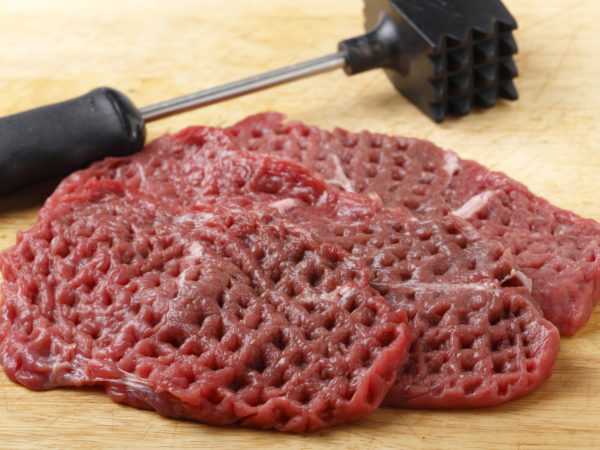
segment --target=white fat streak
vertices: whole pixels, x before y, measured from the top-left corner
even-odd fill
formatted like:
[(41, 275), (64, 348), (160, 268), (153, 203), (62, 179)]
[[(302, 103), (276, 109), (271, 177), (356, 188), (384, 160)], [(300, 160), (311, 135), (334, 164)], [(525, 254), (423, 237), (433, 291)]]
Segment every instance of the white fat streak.
[(368, 197), (377, 202), (381, 204), (383, 204), (383, 201), (380, 195), (376, 192), (370, 192), (366, 194), (367, 196)]
[(141, 180), (140, 185), (143, 184), (147, 183), (147, 179), (144, 168), (142, 166), (140, 163), (136, 162), (136, 164), (140, 173), (140, 176)]
[(64, 362), (53, 365), (51, 374), (49, 378), (53, 385), (77, 384), (80, 383), (88, 378), (87, 372), (85, 371), (84, 366), (87, 362), (87, 359), (77, 355), (72, 362)]
[[(59, 380), (65, 378), (65, 373), (72, 369), (72, 362), (58, 362), (52, 365), (51, 372), (48, 378), (53, 382), (56, 380)], [(77, 378), (77, 375), (70, 374), (70, 377)], [(81, 371), (74, 371), (77, 373), (84, 373)]]
[(323, 191), (316, 203), (316, 206), (319, 207), (323, 205), (327, 202), (328, 197), (328, 193), (327, 191)]
[(196, 242), (192, 242), (188, 249), (189, 253), (188, 259), (189, 258), (201, 258), (204, 254), (204, 248), (201, 243)]
[(496, 195), (496, 191), (491, 191), (487, 190), (470, 198), (459, 208), (451, 212), (453, 214), (462, 218), (467, 219), (471, 217), (483, 208), (488, 203), (490, 199)]
[(185, 222), (192, 222), (196, 224), (202, 224), (213, 219), (215, 214), (207, 212), (194, 212), (196, 213), (185, 214), (177, 217), (173, 220), (177, 224), (181, 224)]
[(456, 291), (457, 289), (474, 290), (485, 290), (487, 291), (501, 289), (495, 282), (467, 283), (434, 283), (411, 281), (405, 281), (407, 282), (377, 283), (371, 283), (372, 286), (377, 287), (384, 287), (393, 288), (404, 287), (412, 289), (418, 292), (421, 291), (430, 291), (439, 292)]
[(459, 159), (454, 153), (448, 151), (444, 153), (444, 158), (445, 164), (443, 168), (452, 177), (458, 170), (460, 168)]
[(513, 268), (510, 273), (501, 281), (500, 285), (491, 281), (487, 282), (469, 283), (436, 283), (412, 281), (384, 283), (370, 283), (374, 287), (381, 287), (396, 288), (403, 287), (412, 289), (416, 291), (428, 291), (441, 292), (454, 291), (458, 289), (482, 291), (480, 290), (492, 291), (502, 289), (501, 284), (513, 278), (518, 279), (522, 284), (531, 293), (532, 287), (532, 283), (531, 279), (521, 272)]
[(347, 298), (354, 293), (356, 286), (349, 284), (343, 284), (345, 285), (340, 285), (330, 292), (318, 294), (312, 290), (308, 289), (303, 290), (303, 291), (297, 299), (305, 303), (317, 303), (325, 301), (334, 302), (338, 302)]
[[(204, 255), (204, 247), (200, 243), (196, 242), (192, 242), (188, 249), (188, 255), (184, 256), (184, 261), (193, 264)], [(192, 266), (186, 269), (180, 273), (177, 280), (178, 290), (176, 297), (178, 297), (181, 290), (186, 280), (185, 281), (186, 274), (194, 267)]]
[(325, 180), (327, 183), (340, 185), (345, 191), (355, 193), (354, 189), (351, 182), (346, 175), (342, 166), (341, 162), (339, 158), (336, 154), (329, 154), (334, 164), (335, 168), (335, 174), (333, 178)]
[[(54, 339), (51, 340), (50, 356), (40, 358), (39, 362), (43, 363), (55, 361), (50, 365), (51, 369), (48, 378), (53, 385), (58, 385), (67, 384), (80, 381), (86, 379), (86, 373), (82, 368), (83, 364), (81, 364), (82, 356), (75, 356), (74, 360), (60, 361), (56, 361), (56, 357), (60, 358), (65, 356), (70, 352), (76, 350), (76, 344), (65, 345), (64, 343), (60, 344)], [(48, 335), (48, 332), (42, 328), (40, 334), (34, 342), (38, 341)]]
[(287, 211), (299, 205), (300, 200), (295, 198), (287, 198), (271, 203), (270, 202), (269, 207), (276, 209), (279, 213), (283, 215)]
[(92, 382), (97, 383), (123, 384), (124, 385), (131, 389), (135, 389), (144, 390), (153, 394), (155, 394), (153, 390), (149, 386), (148, 382), (140, 378), (136, 377), (131, 374), (126, 372), (121, 369), (117, 368), (118, 371), (122, 374), (122, 378), (116, 378), (112, 379), (108, 378), (103, 378), (99, 377), (91, 379)]
[(319, 295), (312, 293), (310, 294), (311, 300), (321, 300), (334, 301), (345, 300), (348, 296), (352, 295), (355, 290), (354, 286), (347, 284), (337, 286), (334, 290), (328, 293), (320, 294)]
[(513, 278), (517, 279), (521, 282), (523, 286), (527, 288), (529, 293), (533, 292), (532, 291), (532, 282), (530, 278), (522, 272), (515, 269), (512, 269), (510, 273), (502, 280), (502, 284), (503, 283)]

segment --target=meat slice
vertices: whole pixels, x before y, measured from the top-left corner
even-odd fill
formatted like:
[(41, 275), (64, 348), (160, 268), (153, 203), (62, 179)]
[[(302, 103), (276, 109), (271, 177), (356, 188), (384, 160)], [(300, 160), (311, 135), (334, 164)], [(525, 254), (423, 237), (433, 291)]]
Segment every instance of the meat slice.
[(499, 244), (481, 239), (478, 233), (462, 220), (452, 216), (434, 220), (417, 220), (394, 209), (383, 209), (374, 214), (354, 213), (348, 217), (348, 210), (357, 211), (346, 194), (326, 198), (322, 196), (318, 205), (308, 208), (299, 202), (286, 204), (286, 217), (310, 229), (320, 238), (363, 258), (371, 269), (372, 285), (395, 309), (407, 312), (414, 338), (408, 362), (399, 374), (398, 380), (384, 401), (388, 405), (404, 407), (468, 407), (493, 405), (525, 395), (535, 389), (551, 374), (559, 345), (559, 336), (555, 327), (541, 316), (526, 287), (521, 285), (523, 278), (516, 270), (512, 256)]
[[(205, 128), (191, 128), (173, 136), (166, 136), (153, 142), (140, 154), (127, 158), (105, 160), (68, 178), (57, 191), (57, 195), (74, 192), (81, 183), (102, 179), (116, 180), (176, 204), (184, 204), (190, 210), (202, 213), (208, 208), (218, 207), (230, 211), (251, 211), (268, 216), (276, 214), (308, 231), (319, 241), (343, 249), (364, 261), (371, 271), (371, 284), (395, 309), (407, 312), (414, 340), (407, 365), (403, 367), (386, 403), (390, 405), (420, 407), (452, 407), (492, 405), (524, 395), (534, 389), (551, 374), (559, 344), (557, 329), (543, 317), (528, 293), (527, 279), (519, 271), (511, 255), (500, 244), (483, 239), (475, 229), (460, 217), (452, 216), (418, 220), (408, 209), (384, 207), (379, 196), (356, 194), (335, 190), (304, 167), (279, 158), (238, 150), (224, 139), (213, 139), (219, 132)], [(313, 282), (319, 284), (320, 276), (317, 272)]]
[(234, 141), (245, 149), (277, 155), (301, 162), (344, 190), (366, 193), (377, 193), (386, 205), (404, 208), (418, 218), (441, 217), (451, 213), (461, 216), (477, 227), (483, 236), (497, 241), (512, 251), (521, 270), (532, 280), (534, 297), (546, 317), (556, 325), (562, 334), (573, 334), (587, 321), (600, 294), (600, 224), (553, 206), (543, 199), (534, 195), (524, 186), (501, 173), (493, 172), (474, 162), (460, 159), (453, 152), (445, 151), (426, 141), (363, 132), (354, 134), (340, 129), (329, 132), (294, 121), (283, 124), (283, 114), (271, 113), (251, 117), (228, 129)]
[(69, 192), (52, 196), (41, 210), (36, 226), (19, 235), (17, 245), (0, 255), (3, 276), (0, 336), (0, 359), (8, 377), (32, 389), (48, 389), (59, 386), (103, 385), (114, 400), (142, 408), (150, 408), (168, 416), (189, 418), (213, 424), (239, 424), (294, 432), (314, 430), (367, 415), (379, 406), (406, 358), (409, 344), (405, 315), (392, 310), (369, 285), (369, 273), (361, 260), (330, 244), (318, 243), (306, 230), (274, 214), (205, 205), (196, 210), (117, 181), (89, 179)]

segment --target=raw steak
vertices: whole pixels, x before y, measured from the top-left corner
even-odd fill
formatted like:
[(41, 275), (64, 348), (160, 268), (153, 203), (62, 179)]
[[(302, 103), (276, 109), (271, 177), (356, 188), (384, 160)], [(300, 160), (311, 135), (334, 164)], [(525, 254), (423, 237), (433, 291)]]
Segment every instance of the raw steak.
[[(119, 181), (90, 179), (67, 190), (60, 188), (45, 204), (33, 229), (19, 235), (16, 246), (0, 255), (3, 276), (0, 336), (0, 358), (8, 377), (33, 389), (47, 389), (59, 386), (103, 385), (113, 400), (155, 410), (167, 416), (190, 418), (213, 424), (235, 423), (295, 432), (316, 429), (365, 416), (379, 406), (405, 360), (409, 345), (405, 314), (394, 312), (369, 285), (369, 273), (360, 259), (338, 247), (317, 242), (305, 229), (282, 218), (275, 209), (269, 215), (259, 208), (225, 208), (215, 204), (188, 204), (155, 194), (151, 180), (146, 180), (149, 193)], [(301, 196), (313, 188), (294, 183), (286, 194)], [(129, 165), (136, 170), (150, 169), (132, 159)], [(203, 180), (210, 182), (210, 168), (205, 168)], [(277, 195), (272, 183), (262, 186)], [(237, 182), (225, 175), (218, 182)]]
[[(522, 283), (529, 281), (517, 271), (511, 255), (499, 244), (481, 238), (476, 230), (461, 218), (450, 216), (425, 220), (416, 218), (407, 210), (396, 208), (384, 208), (378, 196), (349, 193), (333, 189), (306, 169), (279, 158), (233, 150), (225, 136), (205, 128), (191, 128), (173, 136), (166, 136), (153, 142), (141, 153), (130, 158), (108, 159), (73, 175), (63, 182), (55, 195), (75, 192), (82, 184), (99, 179), (115, 180), (162, 199), (199, 211), (208, 205), (234, 210), (276, 213), (307, 230), (320, 241), (342, 248), (363, 260), (371, 270), (371, 284), (397, 309), (407, 312), (415, 339), (408, 364), (400, 371), (398, 379), (386, 402), (397, 406), (454, 407), (491, 405), (529, 393), (550, 375), (558, 349), (558, 332), (541, 314)], [(206, 136), (222, 136), (216, 141)]]
[(345, 190), (379, 194), (385, 205), (405, 208), (420, 218), (440, 217), (451, 213), (464, 217), (486, 237), (498, 241), (513, 253), (521, 270), (532, 280), (534, 297), (546, 317), (556, 325), (562, 334), (573, 334), (587, 321), (600, 294), (600, 224), (553, 206), (543, 199), (534, 195), (523, 185), (498, 172), (492, 172), (475, 162), (460, 159), (453, 152), (445, 151), (426, 141), (388, 136), (364, 132), (353, 134), (340, 129), (329, 132), (294, 121), (283, 125), (284, 116), (276, 112), (251, 117), (228, 129), (232, 137), (242, 148), (278, 155), (301, 162)]

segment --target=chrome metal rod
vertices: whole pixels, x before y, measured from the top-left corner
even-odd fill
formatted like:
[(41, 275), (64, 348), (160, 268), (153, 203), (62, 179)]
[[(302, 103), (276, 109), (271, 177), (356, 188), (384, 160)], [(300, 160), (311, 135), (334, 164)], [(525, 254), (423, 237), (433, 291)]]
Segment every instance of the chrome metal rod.
[(264, 89), (268, 87), (320, 73), (343, 67), (346, 61), (344, 51), (314, 59), (276, 70), (198, 92), (162, 102), (147, 106), (140, 109), (141, 114), (146, 122), (154, 120), (196, 108)]

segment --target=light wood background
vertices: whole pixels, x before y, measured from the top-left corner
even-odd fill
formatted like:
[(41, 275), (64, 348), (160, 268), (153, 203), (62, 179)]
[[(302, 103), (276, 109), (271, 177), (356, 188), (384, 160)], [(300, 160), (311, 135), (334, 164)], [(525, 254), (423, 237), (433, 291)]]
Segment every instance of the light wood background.
[[(89, 0), (0, 0), (0, 116), (79, 95), (103, 84), (121, 89), (140, 106), (333, 52), (338, 41), (363, 32), (361, 0), (231, 0), (173, 1)], [(516, 81), (521, 100), (435, 125), (395, 92), (381, 71), (346, 77), (340, 70), (150, 124), (150, 138), (194, 124), (225, 126), (259, 111), (279, 110), (294, 118), (327, 128), (338, 126), (426, 138), (524, 182), (536, 193), (582, 215), (600, 220), (600, 125), (600, 3), (595, 0), (505, 0), (521, 26), (515, 35), (521, 49), (516, 59), (521, 75)], [(217, 428), (189, 422), (166, 419), (154, 413), (115, 404), (98, 390), (57, 390), (38, 394), (12, 383), (0, 373), (0, 447), (103, 448), (107, 447), (288, 448), (493, 448), (497, 447), (538, 448), (600, 447), (600, 315), (597, 311), (589, 322), (574, 338), (564, 339), (553, 377), (531, 396), (495, 408), (455, 411), (402, 410), (382, 409), (366, 419), (317, 433), (297, 436), (231, 427)], [(0, 200), (0, 249), (13, 245), (17, 231), (30, 227), (46, 193), (36, 190)]]

